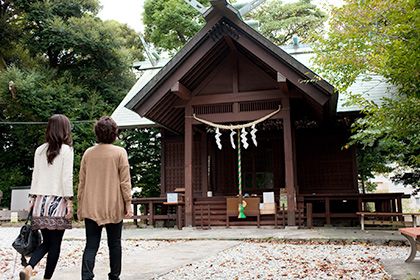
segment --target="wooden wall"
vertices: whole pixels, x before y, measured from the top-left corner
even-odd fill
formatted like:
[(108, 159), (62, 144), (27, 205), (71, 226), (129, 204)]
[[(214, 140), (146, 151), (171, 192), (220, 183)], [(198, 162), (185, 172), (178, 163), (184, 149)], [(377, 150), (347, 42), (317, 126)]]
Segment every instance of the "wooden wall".
[(358, 192), (355, 178), (356, 174), (355, 155), (353, 149), (346, 149), (342, 147), (346, 144), (347, 136), (345, 130), (333, 129), (301, 129), (296, 131), (297, 174), (299, 190), (299, 194), (342, 193), (354, 194)]
[[(174, 191), (175, 188), (184, 188), (184, 139), (181, 137), (170, 137), (162, 139), (164, 157), (163, 155), (163, 166), (162, 172), (164, 172), (161, 177), (162, 191), (165, 193)], [(200, 176), (201, 161), (200, 144), (199, 140), (194, 139), (193, 158), (193, 187), (194, 193), (201, 194), (202, 182)]]
[[(296, 153), (298, 194), (318, 194), (339, 193), (358, 194), (356, 176), (355, 154), (353, 149), (343, 149), (347, 136), (345, 130), (333, 128), (326, 129), (314, 128), (296, 129)], [(222, 137), (222, 151), (217, 148), (212, 134), (208, 134), (208, 155), (210, 155), (210, 165), (209, 190), (213, 190), (213, 195), (233, 195), (238, 192), (237, 181), (237, 151), (230, 146), (228, 134), (224, 133)], [(182, 137), (168, 137), (163, 140), (164, 161), (163, 176), (163, 192), (171, 192), (176, 188), (184, 186), (184, 142)], [(272, 161), (274, 190), (277, 194), (280, 189), (285, 187), (283, 139), (282, 141), (282, 130), (275, 130), (267, 133), (260, 132), (257, 138), (261, 139), (257, 148), (251, 142), (249, 150), (244, 151), (243, 155), (250, 152), (254, 149), (269, 149), (274, 155), (266, 160)], [(202, 188), (201, 165), (204, 160), (200, 151), (200, 140), (195, 136), (193, 154), (193, 188), (195, 197), (201, 197), (203, 193)], [(265, 190), (252, 190), (252, 193), (259, 193)]]

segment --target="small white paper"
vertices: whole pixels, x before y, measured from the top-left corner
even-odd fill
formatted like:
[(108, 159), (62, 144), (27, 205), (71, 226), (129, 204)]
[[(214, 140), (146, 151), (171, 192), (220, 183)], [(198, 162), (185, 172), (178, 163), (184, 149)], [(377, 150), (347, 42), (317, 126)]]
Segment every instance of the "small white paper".
[(170, 203), (178, 203), (178, 193), (167, 193), (167, 202)]
[(10, 222), (11, 221), (13, 223), (19, 222), (18, 221), (18, 212), (11, 212)]
[(275, 203), (274, 198), (274, 192), (263, 192), (263, 203)]

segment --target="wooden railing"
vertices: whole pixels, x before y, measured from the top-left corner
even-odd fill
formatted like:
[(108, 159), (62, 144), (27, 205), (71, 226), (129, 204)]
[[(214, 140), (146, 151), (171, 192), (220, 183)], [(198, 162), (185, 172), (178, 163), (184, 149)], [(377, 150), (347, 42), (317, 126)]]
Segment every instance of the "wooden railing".
[[(222, 196), (212, 197), (194, 198), (194, 216), (195, 226), (205, 229), (210, 228), (213, 226), (227, 226), (226, 213), (226, 197)], [(260, 225), (265, 226), (276, 226), (275, 221), (277, 217), (277, 226), (284, 227), (287, 225), (287, 211), (284, 206), (282, 207), (277, 207), (276, 217), (273, 215), (260, 215)], [(312, 207), (309, 205), (309, 212), (303, 208), (296, 210), (296, 224), (301, 227), (307, 226), (312, 227), (312, 218), (311, 213)], [(244, 219), (237, 219), (231, 218), (230, 225), (233, 226), (257, 226), (257, 219), (254, 217)]]
[(355, 213), (364, 211), (366, 203), (372, 203), (375, 207), (376, 212), (402, 213), (402, 198), (410, 197), (402, 193), (382, 193), (360, 194), (329, 194), (302, 194), (298, 196), (298, 208), (302, 208), (309, 203), (313, 204), (312, 218), (322, 222), (327, 225), (331, 225), (333, 219), (346, 219), (354, 224), (358, 224), (358, 215)]
[[(169, 221), (174, 220), (179, 230), (181, 229), (183, 224), (183, 204), (170, 204), (166, 203), (166, 198), (162, 197), (152, 197), (150, 198), (135, 198), (131, 201), (134, 207), (132, 220), (134, 220), (134, 224), (138, 227), (138, 220), (144, 220), (147, 225), (155, 226), (155, 222), (160, 220), (165, 221)], [(143, 207), (141, 212), (138, 211), (138, 205), (142, 205)]]
[[(417, 213), (405, 213), (373, 212), (357, 212), (356, 214), (360, 216), (361, 230), (365, 230), (365, 225), (386, 225), (394, 227), (404, 227), (408, 226), (413, 227), (417, 227), (417, 217), (420, 217), (420, 213), (416, 212)], [(411, 216), (411, 221), (405, 221), (404, 218), (406, 216)]]

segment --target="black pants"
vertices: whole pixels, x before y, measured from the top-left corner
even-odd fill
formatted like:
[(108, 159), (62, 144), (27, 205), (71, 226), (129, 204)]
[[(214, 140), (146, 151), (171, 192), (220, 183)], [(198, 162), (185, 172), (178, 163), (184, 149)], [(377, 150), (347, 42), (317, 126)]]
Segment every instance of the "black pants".
[[(89, 219), (85, 219), (86, 241), (86, 245), (83, 256), (82, 263), (82, 280), (89, 280), (94, 278), (94, 273), (93, 273), (96, 255), (99, 248), (103, 226), (99, 226), (95, 221)], [(106, 229), (109, 252), (110, 264), (110, 272), (108, 276), (110, 280), (118, 280), (121, 272), (121, 258), (122, 254), (121, 245), (122, 222), (115, 224), (108, 224), (104, 225)]]
[(44, 279), (51, 279), (57, 264), (60, 253), (62, 240), (64, 234), (64, 230), (55, 230), (41, 229), (43, 240), (42, 244), (33, 252), (28, 264), (33, 268), (37, 265), (42, 258), (48, 253), (47, 257), (46, 268), (44, 274)]

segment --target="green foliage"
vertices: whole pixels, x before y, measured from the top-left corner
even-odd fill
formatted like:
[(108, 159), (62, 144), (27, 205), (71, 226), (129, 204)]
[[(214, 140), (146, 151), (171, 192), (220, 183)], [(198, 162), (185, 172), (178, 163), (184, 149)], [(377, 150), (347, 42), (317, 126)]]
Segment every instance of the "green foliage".
[[(84, 150), (95, 143), (92, 121), (77, 122), (83, 120), (94, 120), (103, 115), (109, 115), (122, 99), (135, 80), (134, 74), (130, 71), (132, 61), (142, 59), (141, 44), (137, 40), (137, 34), (126, 26), (113, 21), (101, 21), (96, 15), (99, 5), (98, 0), (38, 1), (14, 0), (16, 1), (0, 1), (0, 35), (0, 59), (0, 188), (6, 195), (10, 194), (10, 186), (30, 185), (33, 162), (33, 154), (37, 146), (44, 142), (46, 125), (5, 124), (5, 122), (46, 122), (53, 113), (65, 114), (74, 122), (73, 135), (75, 154), (75, 184), (77, 184), (80, 158)], [(14, 90), (9, 90), (9, 84), (13, 80)], [(1, 202), (7, 206), (10, 200), (6, 199)]]
[[(144, 8), (144, 19), (146, 38), (155, 45), (160, 48), (168, 51), (175, 52), (185, 45), (186, 42), (200, 30), (204, 23), (202, 16), (196, 11), (182, 0), (146, 0)], [(302, 42), (309, 42), (314, 34), (323, 24), (326, 18), (325, 14), (308, 0), (301, 0), (295, 3), (284, 4), (280, 1), (270, 0), (255, 12), (246, 17), (260, 21), (260, 32), (277, 45), (281, 45), (286, 43), (292, 38), (293, 34), (298, 34)], [(209, 0), (201, 0), (202, 4), (209, 6)], [(228, 1), (232, 3), (236, 1)]]
[[(168, 51), (175, 52), (184, 46), (186, 42), (198, 32), (203, 25), (204, 21), (200, 13), (183, 1), (185, 0), (146, 0), (144, 6), (143, 22), (145, 26), (145, 36), (147, 40), (151, 42), (157, 47)], [(209, 6), (209, 0), (201, 0), (200, 2), (205, 5)]]
[(132, 182), (132, 186), (141, 189), (140, 196), (145, 197), (160, 196), (160, 167), (161, 161), (160, 154), (161, 152), (160, 147), (160, 131), (157, 129), (133, 129), (121, 132), (121, 138), (123, 146), (127, 149), (131, 170)]
[(260, 22), (260, 33), (277, 45), (283, 45), (290, 42), (291, 39), (294, 34), (298, 34), (300, 42), (307, 43), (312, 41), (315, 33), (321, 30), (326, 19), (326, 15), (309, 0), (301, 0), (297, 2), (284, 4), (280, 1), (276, 0), (269, 0), (255, 12), (250, 15), (250, 17)]
[(379, 0), (361, 1), (351, 0), (341, 7), (333, 9), (329, 24), (330, 30), (327, 37), (321, 38), (315, 49), (317, 56), (316, 63), (321, 66), (321, 73), (336, 86), (340, 92), (344, 92), (355, 80), (357, 76), (366, 73), (375, 73), (381, 75), (397, 87), (394, 96), (384, 100), (381, 106), (368, 101), (359, 92), (352, 96), (353, 101), (364, 106), (363, 117), (354, 123), (351, 143), (379, 151), (382, 155), (384, 163), (397, 163), (399, 167), (393, 170), (400, 182), (420, 189), (420, 182), (415, 180), (415, 174), (420, 174), (420, 42), (420, 17), (418, 0)]
[(376, 184), (368, 181), (375, 177), (375, 173), (387, 173), (391, 171), (391, 169), (386, 163), (386, 156), (383, 152), (383, 148), (378, 145), (372, 146), (359, 146), (357, 150), (357, 159), (358, 179), (361, 185), (362, 192), (373, 192), (376, 188)]

